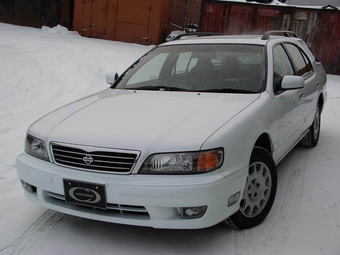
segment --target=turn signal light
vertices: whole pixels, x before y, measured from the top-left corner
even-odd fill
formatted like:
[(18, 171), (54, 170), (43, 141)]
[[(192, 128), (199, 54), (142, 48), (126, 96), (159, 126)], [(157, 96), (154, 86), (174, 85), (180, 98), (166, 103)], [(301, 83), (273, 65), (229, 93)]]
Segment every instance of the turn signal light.
[(213, 152), (204, 152), (206, 153), (201, 153), (198, 162), (198, 171), (200, 172), (204, 172), (209, 171), (217, 167), (219, 162), (217, 155)]

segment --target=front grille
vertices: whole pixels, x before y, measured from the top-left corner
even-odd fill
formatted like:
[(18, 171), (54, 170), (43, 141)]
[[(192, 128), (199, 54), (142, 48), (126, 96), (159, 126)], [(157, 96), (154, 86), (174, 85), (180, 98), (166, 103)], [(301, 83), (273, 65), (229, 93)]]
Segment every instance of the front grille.
[[(97, 212), (105, 213), (105, 215), (118, 215), (122, 217), (130, 218), (135, 217), (133, 218), (144, 219), (150, 219), (150, 216), (147, 210), (144, 206), (129, 205), (115, 204), (107, 203), (107, 209), (102, 209), (94, 208), (78, 205), (69, 205), (74, 207), (75, 209), (78, 208), (83, 208), (81, 209), (90, 211), (93, 210)], [(46, 195), (56, 200), (66, 204), (65, 197), (64, 195), (59, 194), (51, 192), (46, 192)]]
[(134, 165), (137, 158), (138, 154), (107, 151), (86, 151), (82, 149), (73, 147), (68, 147), (57, 144), (52, 144), (52, 150), (54, 159), (57, 164), (65, 166), (74, 168), (87, 170), (91, 171), (113, 173), (129, 173), (132, 169)]

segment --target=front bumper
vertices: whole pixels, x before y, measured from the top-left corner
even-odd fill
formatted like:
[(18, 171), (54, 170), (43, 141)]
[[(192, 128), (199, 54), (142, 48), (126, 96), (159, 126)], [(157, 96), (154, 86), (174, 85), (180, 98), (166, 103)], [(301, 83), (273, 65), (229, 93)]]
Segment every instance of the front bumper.
[[(217, 171), (211, 173), (199, 175), (166, 176), (144, 175), (133, 174), (129, 175), (119, 175), (88, 172), (57, 166), (49, 162), (45, 162), (25, 154), (21, 154), (17, 159), (16, 164), (17, 172), (20, 179), (36, 187), (37, 193), (30, 193), (25, 190), (25, 196), (33, 202), (50, 209), (75, 216), (108, 222), (157, 228), (176, 229), (196, 229), (210, 227), (222, 221), (233, 214), (238, 210), (240, 201), (228, 208), (228, 198), (238, 192), (242, 195), (248, 172), (247, 167), (226, 178)], [(107, 203), (117, 210), (101, 210), (71, 205), (63, 201), (64, 194), (63, 179), (101, 184), (106, 185)], [(208, 206), (207, 210), (203, 217), (195, 219), (181, 219), (178, 208), (196, 206)]]

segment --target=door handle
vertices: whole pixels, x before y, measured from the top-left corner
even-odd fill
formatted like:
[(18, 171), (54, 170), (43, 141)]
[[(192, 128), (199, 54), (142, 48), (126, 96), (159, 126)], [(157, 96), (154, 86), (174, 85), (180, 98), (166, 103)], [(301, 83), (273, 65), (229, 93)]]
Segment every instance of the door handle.
[(316, 82), (316, 87), (319, 88), (320, 83), (318, 82)]
[(303, 93), (302, 91), (299, 95), (299, 99), (302, 99), (304, 94)]

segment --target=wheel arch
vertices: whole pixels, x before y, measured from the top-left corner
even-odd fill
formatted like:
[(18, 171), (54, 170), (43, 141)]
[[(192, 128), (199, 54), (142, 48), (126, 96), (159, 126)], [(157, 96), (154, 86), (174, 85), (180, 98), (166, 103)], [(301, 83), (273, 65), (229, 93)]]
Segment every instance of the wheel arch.
[(265, 149), (273, 158), (274, 148), (271, 136), (268, 133), (264, 132), (266, 133), (262, 133), (257, 139), (254, 145), (254, 149), (256, 147), (260, 147), (264, 149)]
[(321, 92), (318, 99), (318, 105), (320, 105), (320, 111), (322, 112), (323, 111), (324, 103), (325, 101), (323, 92)]

